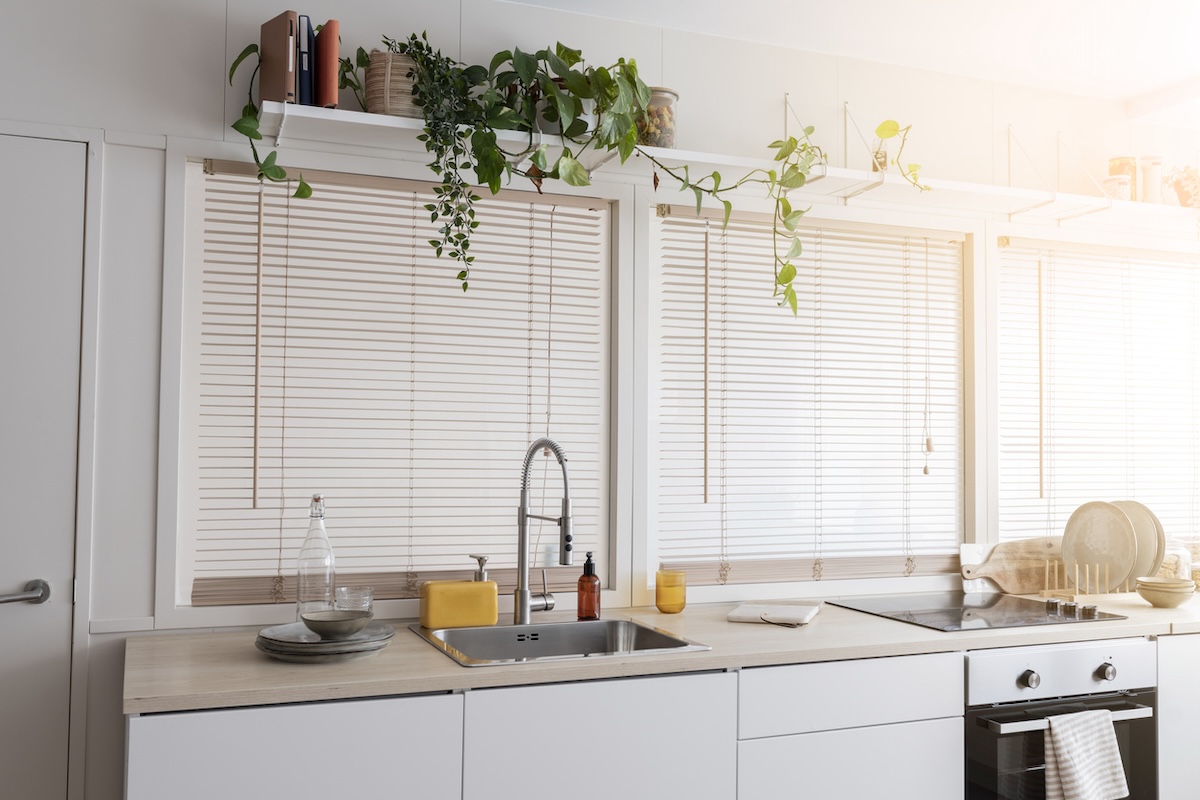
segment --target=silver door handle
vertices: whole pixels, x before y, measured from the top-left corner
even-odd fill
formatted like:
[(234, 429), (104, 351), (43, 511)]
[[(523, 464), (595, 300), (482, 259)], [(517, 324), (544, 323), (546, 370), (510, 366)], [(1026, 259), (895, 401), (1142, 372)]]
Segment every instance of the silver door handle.
[(22, 592), (4, 595), (0, 595), (0, 604), (20, 602), (26, 602), (37, 604), (46, 602), (50, 596), (50, 584), (42, 579), (35, 579), (28, 582)]
[[(1033, 720), (1009, 723), (987, 720), (987, 726), (990, 731), (1001, 735), (1049, 729), (1049, 721), (1045, 718)], [(1131, 708), (1112, 711), (1112, 722), (1154, 717), (1153, 707), (1139, 705)]]

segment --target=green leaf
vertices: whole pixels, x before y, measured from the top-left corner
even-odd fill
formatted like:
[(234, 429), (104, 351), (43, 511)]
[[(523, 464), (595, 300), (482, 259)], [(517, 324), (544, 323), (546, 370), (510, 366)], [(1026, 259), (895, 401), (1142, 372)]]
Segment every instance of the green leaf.
[(589, 99), (593, 97), (593, 90), (591, 85), (587, 78), (580, 72), (575, 70), (570, 70), (564, 77), (568, 91), (577, 98), (584, 99)]
[(542, 144), (531, 154), (530, 159), (533, 165), (543, 172), (547, 172), (547, 161), (546, 157), (547, 149), (547, 145)]
[(356, 67), (360, 69), (365, 69), (370, 63), (369, 55), (363, 47), (358, 47), (356, 53)]
[(570, 65), (556, 53), (552, 52), (546, 52), (546, 60), (551, 70), (556, 77), (564, 78), (570, 71)]
[(778, 202), (779, 208), (779, 215), (781, 218), (785, 218), (791, 213), (792, 209), (790, 202), (786, 197), (780, 197)]
[(471, 65), (464, 69), (462, 74), (464, 79), (469, 86), (477, 86), (484, 83), (488, 77), (488, 71), (480, 65)]
[(617, 143), (617, 147), (621, 162), (623, 163), (632, 155), (636, 148), (637, 144), (637, 132), (636, 127), (631, 126)]
[(791, 261), (791, 259), (798, 257), (802, 251), (802, 243), (800, 237), (793, 237), (792, 240), (791, 245), (784, 257), (784, 261)]
[(560, 177), (566, 184), (579, 187), (590, 185), (590, 179), (582, 164), (570, 155), (565, 154), (558, 160), (556, 169)]
[(495, 76), (498, 68), (505, 63), (512, 59), (512, 55), (511, 51), (504, 50), (497, 53), (492, 58), (489, 68), (489, 74)]
[(259, 122), (256, 116), (244, 116), (231, 125), (232, 128), (243, 135), (253, 140), (259, 140), (263, 138), (259, 130)]
[(784, 300), (790, 308), (795, 317), (797, 314), (797, 298), (794, 288), (789, 284), (784, 291)]
[(890, 139), (898, 135), (900, 128), (899, 124), (894, 120), (883, 120), (876, 129), (875, 133), (876, 137), (882, 140)]
[(802, 187), (806, 181), (806, 175), (795, 166), (789, 166), (778, 184), (784, 189), (794, 189)]
[(264, 165), (260, 169), (260, 174), (273, 181), (278, 182), (287, 181), (287, 175), (283, 168), (276, 165), (267, 165), (264, 161)]
[(783, 220), (784, 227), (789, 231), (794, 231), (805, 212), (801, 210), (797, 210), (786, 216)]
[(794, 138), (790, 138), (784, 142), (774, 157), (774, 160), (779, 161), (783, 161), (794, 152), (798, 144), (797, 140)]
[(312, 193), (312, 189), (310, 185), (306, 183), (301, 175), (298, 182), (297, 188), (293, 196), (294, 198), (303, 199), (311, 197)]
[(696, 201), (696, 212), (698, 216), (701, 213), (703, 194), (702, 190), (698, 186), (693, 186), (692, 189), (694, 193)]
[(236, 57), (231, 66), (229, 72), (229, 84), (232, 86), (234, 75), (238, 67), (245, 58), (252, 54), (257, 54), (259, 49), (258, 44), (251, 44), (246, 46), (240, 54)]
[(556, 44), (555, 53), (557, 57), (564, 61), (567, 65), (572, 67), (580, 62), (582, 57), (581, 51), (569, 48), (558, 42)]
[(521, 80), (527, 86), (532, 86), (536, 81), (536, 76), (538, 69), (537, 61), (530, 55), (519, 50), (519, 48), (514, 48), (513, 53), (513, 65)]
[(727, 226), (729, 221), (732, 210), (732, 205), (731, 201), (727, 200), (721, 200), (724, 206), (724, 210), (723, 227)]
[(261, 166), (264, 168), (269, 168), (274, 166), (276, 162), (277, 156), (277, 151), (271, 151), (263, 161)]
[(785, 263), (779, 270), (776, 280), (779, 285), (786, 286), (790, 284), (795, 279), (797, 272), (794, 266), (790, 263)]

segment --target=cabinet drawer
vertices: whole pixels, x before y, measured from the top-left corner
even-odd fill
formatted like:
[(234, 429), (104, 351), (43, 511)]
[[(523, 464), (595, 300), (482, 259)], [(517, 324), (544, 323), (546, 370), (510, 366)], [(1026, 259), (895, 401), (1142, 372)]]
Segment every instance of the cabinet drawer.
[(830, 798), (887, 798), (891, 800), (962, 800), (964, 779), (962, 720), (958, 718), (944, 719), (788, 736), (739, 742), (737, 800), (776, 800), (781, 797)]
[(948, 717), (962, 717), (964, 701), (964, 662), (962, 653), (936, 654), (744, 669), (739, 679), (739, 739), (746, 739)]

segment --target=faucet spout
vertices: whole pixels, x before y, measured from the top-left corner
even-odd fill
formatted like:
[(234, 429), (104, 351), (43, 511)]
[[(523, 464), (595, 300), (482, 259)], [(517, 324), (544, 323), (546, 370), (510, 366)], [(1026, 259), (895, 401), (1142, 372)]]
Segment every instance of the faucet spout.
[[(522, 470), (518, 516), (518, 543), (517, 586), (514, 596), (514, 624), (529, 624), (532, 611), (552, 610), (554, 603), (553, 595), (543, 588), (543, 593), (533, 596), (529, 587), (530, 546), (529, 539), (529, 518), (556, 522), (559, 528), (559, 565), (572, 565), (573, 538), (571, 505), (566, 455), (560, 445), (551, 439), (543, 437), (533, 442), (526, 453)], [(529, 485), (533, 458), (539, 450), (550, 450), (559, 462), (562, 471), (563, 493), (560, 516), (553, 517), (529, 513)]]

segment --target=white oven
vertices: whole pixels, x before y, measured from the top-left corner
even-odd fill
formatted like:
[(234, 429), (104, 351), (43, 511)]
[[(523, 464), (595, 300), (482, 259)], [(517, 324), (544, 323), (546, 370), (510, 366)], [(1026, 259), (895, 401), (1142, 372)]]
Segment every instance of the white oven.
[(966, 795), (967, 800), (1039, 800), (1045, 796), (1044, 738), (1049, 716), (1103, 708), (1110, 709), (1131, 800), (1157, 800), (1155, 694), (1157, 672), (1155, 643), (1146, 639), (1118, 639), (1087, 642), (985, 650), (968, 653), (966, 682), (967, 706), (965, 717)]

